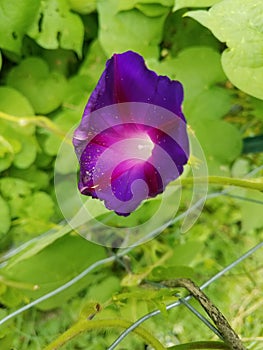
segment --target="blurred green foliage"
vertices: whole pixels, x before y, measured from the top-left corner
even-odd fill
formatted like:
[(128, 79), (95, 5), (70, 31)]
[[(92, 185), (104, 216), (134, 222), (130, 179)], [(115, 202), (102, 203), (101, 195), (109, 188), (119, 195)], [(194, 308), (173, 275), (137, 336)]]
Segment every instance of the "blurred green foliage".
[[(54, 189), (54, 166), (61, 142), (66, 134), (79, 122), (87, 100), (104, 68), (106, 60), (115, 52), (134, 50), (143, 55), (148, 66), (157, 72), (182, 81), (185, 91), (184, 112), (205, 153), (210, 174), (243, 177), (262, 165), (261, 143), (253, 146), (253, 153), (242, 155), (243, 139), (263, 134), (262, 55), (262, 1), (233, 0), (158, 0), (20, 0), (0, 0), (0, 236), (1, 264), (0, 277), (0, 317), (2, 318), (22, 305), (59, 287), (91, 265), (115, 252), (85, 240), (65, 227)], [(236, 190), (230, 193), (247, 200), (221, 198), (210, 200), (200, 218), (187, 234), (181, 234), (177, 224), (169, 228), (157, 239), (135, 248), (120, 261), (97, 269), (70, 288), (14, 319), (0, 330), (0, 349), (39, 350), (98, 304), (102, 306), (95, 318), (123, 318), (133, 321), (158, 306), (164, 312), (155, 320), (149, 320), (147, 325), (166, 345), (211, 338), (211, 334), (186, 311), (165, 313), (164, 305), (175, 300), (173, 292), (156, 290), (148, 286), (143, 289), (138, 285), (145, 279), (153, 283), (163, 278), (191, 277), (200, 284), (262, 238), (262, 211), (263, 195), (252, 191)], [(209, 293), (235, 325), (243, 337), (254, 338), (262, 333), (262, 297), (259, 292), (263, 282), (260, 272), (260, 258), (258, 255), (210, 288)], [(118, 331), (83, 334), (64, 349), (87, 349), (104, 349), (118, 336)], [(76, 173), (75, 165), (66, 155), (58, 160), (57, 171), (64, 175), (60, 188), (71, 195), (70, 180)], [(156, 209), (157, 200), (130, 219), (139, 224)], [(123, 342), (123, 347), (129, 349), (145, 349), (140, 339), (132, 336)], [(260, 350), (261, 343), (250, 340), (252, 350)], [(182, 210), (188, 208), (189, 202), (187, 194), (182, 203)], [(244, 299), (243, 311), (238, 309), (239, 302)], [(116, 224), (123, 225), (123, 217)]]
[[(222, 42), (226, 43), (228, 48), (223, 52), (222, 59), (222, 65), (228, 77), (232, 83), (242, 90), (258, 98), (263, 99), (262, 88), (262, 82), (263, 72), (262, 67), (263, 63), (262, 46), (262, 40), (263, 36), (262, 29), (262, 14), (263, 6), (262, 1), (259, 0), (252, 2), (244, 0), (231, 0), (229, 1), (222, 1), (208, 11), (201, 10), (187, 13), (188, 15), (195, 19), (212, 31), (215, 36)], [(233, 13), (235, 13), (234, 20), (233, 20)]]

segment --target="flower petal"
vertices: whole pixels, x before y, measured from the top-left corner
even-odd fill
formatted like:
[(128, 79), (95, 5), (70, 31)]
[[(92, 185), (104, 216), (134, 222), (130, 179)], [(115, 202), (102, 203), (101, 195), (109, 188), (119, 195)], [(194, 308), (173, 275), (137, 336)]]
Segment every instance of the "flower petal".
[(132, 51), (128, 51), (121, 54), (114, 54), (112, 58), (107, 61), (105, 69), (96, 87), (92, 93), (86, 106), (81, 123), (75, 133), (76, 138), (81, 137), (82, 132), (85, 133), (88, 128), (88, 122), (90, 113), (104, 107), (118, 103), (129, 102), (140, 102), (152, 104), (168, 109), (184, 120), (185, 120), (181, 107), (183, 100), (183, 87), (179, 81), (173, 81), (165, 76), (159, 76), (153, 71), (149, 70), (146, 66), (142, 56)]
[(142, 57), (132, 51), (121, 54), (115, 55), (109, 60), (96, 88), (92, 94), (85, 109), (82, 120), (75, 132), (73, 140), (76, 152), (80, 162), (80, 171), (79, 188), (82, 194), (89, 195), (104, 201), (107, 208), (113, 210), (118, 214), (126, 216), (136, 209), (143, 200), (163, 192), (167, 184), (178, 177), (183, 172), (183, 165), (187, 163), (189, 155), (189, 147), (185, 119), (181, 110), (183, 95), (182, 85), (177, 81), (171, 81), (168, 77), (159, 76), (146, 68)]

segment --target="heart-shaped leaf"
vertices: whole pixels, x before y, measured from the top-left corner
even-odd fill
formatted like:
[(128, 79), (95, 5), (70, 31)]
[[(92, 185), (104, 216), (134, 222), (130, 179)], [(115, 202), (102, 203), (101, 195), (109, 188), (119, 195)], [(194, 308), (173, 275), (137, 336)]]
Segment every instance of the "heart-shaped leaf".
[(7, 80), (8, 84), (21, 92), (25, 96), (26, 96), (33, 106), (36, 113), (43, 114), (49, 113), (59, 107), (63, 101), (66, 85), (66, 81), (63, 75), (54, 71), (50, 72), (47, 63), (39, 57), (31, 57), (24, 60), (17, 66), (10, 71)]

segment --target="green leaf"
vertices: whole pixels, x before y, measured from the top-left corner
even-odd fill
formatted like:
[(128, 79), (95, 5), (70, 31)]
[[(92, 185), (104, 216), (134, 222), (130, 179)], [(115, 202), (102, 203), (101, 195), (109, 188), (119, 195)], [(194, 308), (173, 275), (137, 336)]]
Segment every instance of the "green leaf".
[[(93, 85), (93, 82), (88, 76), (77, 75), (70, 79), (66, 89), (64, 99), (63, 108), (58, 111), (55, 115), (53, 119), (54, 123), (62, 130), (66, 133), (79, 123), (89, 96), (95, 85), (95, 81)], [(53, 134), (49, 134), (44, 142), (43, 146), (46, 154), (53, 156), (57, 154), (62, 141), (57, 135)], [(59, 153), (58, 158), (61, 166), (60, 169), (64, 168), (63, 173), (73, 171), (77, 168), (73, 168), (72, 169), (72, 163), (68, 162), (66, 157), (62, 159)], [(75, 161), (73, 165), (75, 167)]]
[[(89, 242), (79, 236), (68, 235), (58, 240), (37, 254), (26, 260), (21, 261), (10, 268), (1, 270), (4, 276), (13, 280), (40, 286), (36, 291), (23, 291), (24, 295), (31, 298), (37, 298), (55, 289), (65, 283), (95, 262), (106, 257), (104, 248)], [(66, 300), (77, 292), (85, 287), (91, 282), (94, 277), (91, 273), (83, 280), (69, 288), (55, 297), (41, 304), (41, 308), (48, 309), (56, 307), (63, 304)]]
[(158, 57), (159, 51), (159, 44), (162, 39), (163, 24), (169, 11), (168, 7), (166, 13), (156, 17), (148, 17), (141, 12), (135, 9), (119, 12), (118, 1), (114, 0), (101, 0), (98, 4), (98, 11), (102, 25), (99, 32), (99, 37), (100, 43), (109, 57), (115, 52), (121, 52), (129, 50), (135, 51), (146, 57)]
[[(153, 199), (145, 201), (137, 210), (129, 215), (129, 217), (122, 217), (112, 212), (109, 212), (99, 217), (98, 220), (102, 221), (105, 224), (109, 225), (113, 227), (134, 227), (139, 224), (141, 224), (148, 221), (154, 214), (158, 209), (161, 203), (161, 199), (157, 197)], [(166, 214), (170, 212), (167, 208)]]
[(41, 4), (36, 21), (28, 33), (30, 37), (36, 40), (38, 44), (46, 49), (56, 49), (61, 48), (75, 51), (80, 58), (82, 55), (82, 48), (84, 36), (84, 27), (81, 18), (76, 14), (71, 11), (70, 6), (67, 0), (43, 0)]
[(215, 5), (208, 11), (191, 11), (186, 14), (195, 19), (205, 26), (210, 29), (219, 40), (226, 43), (229, 48), (222, 53), (222, 63), (224, 71), (231, 82), (240, 89), (258, 98), (263, 99), (263, 42), (262, 18), (263, 4), (261, 0), (250, 1), (244, 0), (224, 0)]
[(69, 5), (72, 10), (81, 14), (88, 14), (96, 10), (96, 6), (97, 0), (69, 0)]
[(8, 260), (8, 264), (6, 265), (7, 269), (11, 268), (22, 261), (26, 260), (34, 256), (43, 250), (54, 242), (67, 234), (72, 231), (71, 227), (67, 226), (65, 226), (60, 228), (59, 227), (57, 231), (51, 231), (46, 233), (46, 235), (35, 238), (33, 241), (29, 242), (29, 244), (11, 258)]
[(35, 237), (40, 234), (52, 228), (54, 225), (51, 220), (54, 214), (54, 203), (50, 196), (43, 192), (35, 192), (30, 197), (23, 199), (18, 199), (17, 203), (11, 202), (13, 209), (12, 214), (16, 209), (19, 219), (16, 226), (12, 228), (12, 234), (15, 241), (20, 243), (25, 242), (25, 238)]
[(4, 177), (0, 182), (0, 190), (3, 196), (8, 202), (10, 209), (10, 216), (17, 220), (16, 224), (12, 229), (13, 237), (17, 240), (24, 241), (24, 235), (26, 234), (35, 235), (44, 231), (50, 228), (51, 220), (54, 214), (54, 203), (50, 196), (44, 192), (33, 192), (35, 186), (31, 183), (17, 178)]
[(233, 98), (228, 90), (222, 88), (217, 86), (213, 86), (207, 89), (206, 89), (193, 99), (186, 101), (184, 108), (185, 113), (188, 118), (189, 123), (196, 120), (200, 119), (201, 115), (203, 121), (208, 120), (219, 120), (228, 113), (231, 107), (233, 102)]
[[(54, 119), (54, 121), (61, 129), (62, 130), (66, 132), (70, 131), (71, 128), (80, 120), (82, 113), (81, 111), (61, 110)], [(57, 155), (59, 149), (62, 142), (61, 138), (60, 138), (56, 135), (53, 134), (49, 135), (44, 143), (44, 148), (45, 152), (49, 155), (53, 155), (53, 156)], [(62, 163), (63, 163), (63, 159), (65, 164), (61, 164), (63, 168), (69, 168), (73, 170), (71, 165), (69, 161), (67, 166), (67, 158), (63, 157)], [(59, 156), (61, 159), (60, 155)]]
[(1, 190), (3, 196), (7, 199), (15, 199), (15, 200), (19, 197), (25, 197), (31, 195), (31, 193), (32, 185), (24, 180), (9, 177), (5, 177), (0, 180), (0, 192)]
[[(241, 212), (242, 222), (242, 231), (243, 233), (247, 233), (251, 231), (252, 230), (262, 228), (263, 226), (262, 204), (263, 200), (263, 194), (256, 191), (248, 190), (239, 190), (237, 193), (245, 198), (248, 198), (255, 201), (256, 202), (246, 201), (240, 201)], [(260, 201), (257, 204), (256, 201)]]
[(88, 290), (87, 296), (86, 296), (88, 300), (95, 300), (101, 303), (103, 303), (109, 300), (112, 296), (114, 294), (120, 291), (120, 279), (116, 277), (113, 275), (109, 276), (104, 276), (103, 280), (100, 283), (92, 285)]
[(173, 265), (189, 265), (194, 258), (195, 258), (198, 253), (200, 253), (203, 247), (203, 243), (198, 241), (191, 241), (184, 244), (176, 245), (178, 246), (173, 247), (173, 256), (167, 260), (166, 264)]
[(37, 144), (37, 140), (36, 142), (35, 136), (27, 135), (25, 135), (21, 133), (14, 133), (19, 141), (21, 142), (21, 147), (22, 147), (21, 151), (16, 154), (14, 160), (14, 164), (17, 168), (24, 169), (28, 168), (31, 164), (32, 165), (36, 158), (38, 145)]
[(62, 211), (65, 218), (71, 218), (73, 214), (74, 215), (76, 211), (75, 208), (79, 208), (79, 200), (78, 193), (76, 177), (76, 173), (71, 174), (67, 174), (66, 176), (62, 176), (62, 179), (59, 175), (59, 179), (58, 179), (56, 174), (55, 185), (55, 189), (58, 202), (61, 203), (61, 197), (63, 201), (63, 208), (59, 207)]
[(89, 48), (89, 50), (82, 63), (79, 72), (79, 74), (85, 76), (86, 81), (91, 81), (89, 82), (93, 84), (91, 91), (95, 86), (97, 82), (105, 67), (105, 62), (106, 64), (107, 57), (99, 41), (96, 38), (91, 44)]
[[(260, 99), (263, 99), (262, 85), (263, 77), (263, 63), (256, 67), (253, 67), (253, 62), (249, 63), (245, 63), (246, 58), (243, 59), (240, 51), (235, 52), (233, 48), (233, 51), (224, 51), (222, 55), (222, 64), (225, 72), (231, 82), (241, 90), (247, 93)], [(258, 53), (254, 52), (255, 58)], [(251, 50), (248, 47), (247, 50)]]
[(176, 56), (179, 52), (188, 47), (202, 46), (206, 46), (217, 50), (221, 50), (221, 44), (213, 35), (209, 30), (196, 21), (191, 18), (183, 16), (184, 10), (180, 10), (170, 14), (168, 16), (163, 29), (162, 52), (161, 52), (164, 56), (168, 53), (169, 56)]
[(218, 162), (229, 163), (235, 159), (241, 153), (242, 147), (242, 141), (240, 132), (232, 125), (226, 122), (222, 121), (214, 121), (206, 120), (205, 122), (200, 120), (195, 122), (193, 126), (197, 137), (202, 146), (205, 153), (209, 158)]
[[(65, 101), (63, 105), (65, 107), (65, 111), (67, 107), (69, 112), (77, 112), (82, 115), (85, 106), (88, 100), (89, 96), (95, 87), (96, 83), (97, 83), (98, 79), (90, 80), (90, 76), (82, 75), (75, 75), (69, 80), (65, 94)], [(90, 66), (88, 70), (96, 70), (99, 68)], [(98, 75), (101, 72), (97, 72)], [(75, 121), (78, 122), (78, 120)], [(105, 65), (105, 60), (104, 63)]]
[[(13, 142), (13, 140), (8, 140), (4, 137), (1, 134), (0, 137), (0, 172), (1, 172), (9, 168), (13, 162), (14, 156), (15, 151), (12, 144)], [(1, 127), (1, 122), (0, 125)]]
[(177, 11), (179, 9), (187, 7), (209, 7), (222, 0), (175, 0), (175, 5), (173, 9), (173, 11)]
[(35, 186), (31, 183), (17, 178), (11, 178), (5, 177), (0, 182), (0, 189), (4, 198), (7, 200), (10, 208), (10, 217), (16, 220), (16, 224), (11, 228), (12, 237), (15, 241), (24, 242), (25, 238), (28, 234), (32, 237), (49, 229), (52, 225), (51, 219), (54, 214), (54, 203), (50, 196), (46, 193), (41, 191), (37, 192), (33, 192)]
[(61, 174), (65, 174), (76, 173), (76, 172), (78, 168), (78, 163), (76, 155), (73, 149), (73, 145), (68, 144), (63, 146), (60, 150), (56, 160), (56, 171), (57, 171)]
[[(147, 61), (148, 65), (159, 74), (167, 75), (172, 79), (176, 79), (183, 83), (185, 94), (185, 105), (187, 101), (196, 97), (201, 93), (226, 80), (226, 77), (222, 69), (220, 62), (220, 54), (211, 48), (199, 46), (201, 47), (190, 47), (182, 50), (176, 58), (171, 59), (169, 58), (161, 62), (151, 60)], [(209, 65), (206, 63), (209, 62)]]
[(14, 168), (14, 167), (9, 170), (9, 175), (12, 177), (22, 179), (26, 179), (31, 185), (31, 186), (34, 190), (47, 189), (47, 188), (49, 184), (49, 175), (45, 172), (40, 170), (34, 165), (32, 165), (32, 166), (26, 169), (20, 169)]
[(29, 100), (34, 108), (35, 112), (41, 114), (47, 114), (60, 106), (63, 100), (65, 91), (66, 83), (64, 76), (56, 72), (50, 72), (47, 63), (39, 57), (31, 57), (24, 60), (16, 67), (11, 70), (8, 76), (7, 81), (9, 85), (15, 88), (25, 95)]
[[(183, 83), (185, 91), (186, 99), (189, 99), (198, 96), (202, 92), (221, 82), (225, 82), (226, 78), (221, 66), (220, 61), (220, 55), (214, 50), (210, 48), (206, 47), (195, 47), (191, 48), (188, 48), (182, 51), (174, 61), (173, 69), (174, 69), (176, 78)], [(209, 65), (207, 64), (209, 61)]]
[(206, 156), (210, 171), (215, 174), (226, 165), (232, 161), (241, 153), (242, 147), (241, 133), (232, 125), (220, 120), (230, 109), (232, 105), (232, 97), (231, 92), (217, 85), (224, 83), (226, 77), (222, 69), (220, 62), (220, 55), (213, 49), (206, 47), (190, 47), (180, 52), (177, 58), (164, 60), (162, 63), (150, 61), (149, 64), (160, 74), (164, 74), (169, 76), (173, 79), (177, 79), (183, 84), (185, 92), (185, 99), (183, 107), (184, 112), (189, 123), (193, 128)]
[(0, 195), (0, 241), (4, 235), (8, 232), (11, 225), (10, 210), (8, 205), (6, 201)]
[(231, 173), (232, 177), (241, 178), (245, 178), (249, 172), (250, 170), (250, 164), (248, 159), (244, 159), (240, 157), (236, 159), (231, 168)]
[(73, 68), (77, 61), (76, 54), (72, 51), (62, 49), (58, 49), (56, 50), (42, 50), (41, 57), (47, 62), (49, 66), (51, 71), (56, 71), (61, 74), (65, 76), (69, 76), (71, 68)]
[[(36, 158), (37, 150), (37, 142), (35, 136), (29, 133), (32, 128), (23, 127), (23, 126), (19, 127), (15, 124), (11, 124), (3, 121), (4, 122), (0, 122), (1, 130), (5, 139), (4, 145), (8, 145), (8, 151), (10, 148), (10, 159), (14, 164), (18, 168), (24, 169), (28, 167), (33, 163)], [(7, 159), (6, 154), (4, 154), (4, 160), (6, 163)], [(12, 165), (8, 163), (7, 165)]]
[(43, 192), (36, 192), (30, 197), (25, 202), (24, 213), (25, 211), (25, 217), (29, 217), (31, 219), (45, 220), (49, 220), (50, 219), (54, 212), (54, 204), (51, 198), (47, 193)]
[(32, 106), (27, 98), (22, 94), (18, 91), (10, 87), (4, 86), (5, 87), (0, 87), (0, 111), (17, 116), (25, 116), (29, 117), (34, 115), (34, 111)]
[[(4, 170), (10, 166), (12, 162), (19, 168), (26, 168), (34, 162), (37, 152), (37, 143), (34, 134), (35, 128), (33, 125), (29, 126), (21, 125), (3, 120), (0, 121), (2, 137), (0, 142), (2, 150), (2, 159), (0, 159), (0, 169)], [(29, 117), (34, 114), (32, 106), (24, 96), (12, 88), (6, 87), (0, 87), (0, 110), (13, 116), (24, 116)]]
[(0, 296), (0, 300), (2, 304), (10, 308), (18, 307), (19, 303), (21, 302), (22, 296), (19, 290), (18, 290), (14, 288), (7, 288), (5, 293), (1, 295)]
[(21, 51), (23, 37), (24, 37), (35, 18), (40, 4), (40, 0), (25, 0), (21, 1), (11, 0), (1, 0), (0, 23), (0, 33), (5, 33), (0, 36), (0, 47), (3, 49), (8, 50), (15, 53), (19, 55)]
[[(204, 119), (220, 119), (229, 111), (232, 105), (232, 93), (218, 85), (223, 83), (226, 79), (220, 63), (220, 55), (214, 50), (210, 48), (201, 46), (199, 47), (190, 47), (180, 52), (177, 58), (167, 59), (161, 62), (162, 63), (149, 61), (150, 66), (160, 74), (168, 75), (172, 79), (177, 79), (183, 83), (185, 94), (184, 111), (190, 124), (196, 120), (200, 120), (200, 116)], [(209, 60), (209, 65), (206, 64)], [(193, 62), (193, 57), (195, 58)]]
[(0, 50), (0, 70), (1, 72), (2, 64), (2, 55)]
[(253, 115), (254, 115), (262, 121), (263, 121), (263, 102), (262, 100), (251, 97), (249, 102), (253, 110)]
[(194, 273), (194, 271), (192, 267), (179, 265), (175, 265), (173, 266), (159, 266), (154, 268), (151, 273), (149, 277), (150, 280), (157, 281), (161, 281), (167, 279), (188, 278), (192, 278)]
[(157, 1), (149, 0), (131, 0), (127, 1), (119, 1), (119, 3), (117, 5), (117, 11), (125, 11), (130, 10), (139, 6), (146, 6), (155, 8), (156, 5), (162, 7), (169, 7), (173, 6), (174, 0), (161, 0)]
[(167, 15), (167, 8), (159, 4), (153, 4), (155, 3), (149, 4), (138, 3), (135, 7), (137, 9), (143, 13), (145, 15), (149, 17), (156, 17), (164, 15)]

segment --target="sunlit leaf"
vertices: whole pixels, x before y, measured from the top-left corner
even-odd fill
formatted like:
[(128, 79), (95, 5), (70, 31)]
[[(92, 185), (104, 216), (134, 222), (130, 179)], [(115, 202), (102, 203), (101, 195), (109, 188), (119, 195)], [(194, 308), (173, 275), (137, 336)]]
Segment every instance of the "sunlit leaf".
[[(34, 291), (24, 291), (23, 293), (29, 297), (36, 298), (56, 288), (72, 278), (96, 261), (105, 257), (104, 248), (89, 242), (78, 236), (65, 236), (29, 259), (22, 261), (3, 271), (4, 275), (14, 280), (29, 283), (40, 287)], [(42, 304), (41, 308), (49, 309), (62, 304), (68, 298), (77, 291), (84, 287), (88, 282), (92, 281), (92, 275), (90, 275), (85, 280), (68, 289), (54, 298)]]
[(189, 123), (195, 132), (198, 139), (201, 144), (206, 156), (209, 167), (211, 173), (220, 173), (220, 168), (223, 169), (222, 165), (227, 167), (227, 164), (232, 161), (241, 153), (242, 147), (241, 133), (232, 125), (221, 120), (224, 115), (230, 110), (232, 103), (232, 99), (231, 92), (219, 86), (227, 79), (221, 67), (219, 53), (208, 47), (190, 47), (180, 52), (177, 58), (167, 59), (160, 63), (149, 61), (150, 65), (161, 74), (165, 74), (184, 83), (185, 97), (185, 101), (183, 107)]
[(8, 205), (6, 201), (0, 196), (0, 242), (3, 235), (4, 236), (8, 231), (10, 227), (11, 223), (10, 214), (10, 210)]
[(87, 14), (91, 12), (96, 10), (96, 6), (97, 0), (69, 0), (69, 3), (70, 7), (72, 10), (81, 14)]
[(128, 1), (119, 1), (117, 9), (119, 10), (117, 11), (124, 11), (128, 10), (142, 6), (148, 7), (150, 9), (154, 9), (157, 7), (161, 8), (162, 7), (170, 7), (173, 5), (174, 1), (175, 0), (161, 0), (157, 1), (149, 0), (130, 0)]
[(100, 283), (92, 285), (89, 289), (87, 294), (87, 298), (91, 300), (95, 300), (100, 302), (103, 303), (109, 300), (115, 293), (119, 292), (121, 287), (120, 284), (120, 280), (116, 277), (114, 275), (110, 275), (112, 276), (105, 277)]
[[(37, 143), (34, 134), (36, 128), (32, 125), (28, 126), (24, 125), (20, 125), (14, 122), (8, 122), (6, 119), (0, 120), (2, 138), (1, 139), (1, 145), (0, 166), (3, 170), (9, 167), (13, 163), (19, 168), (25, 169), (34, 162), (37, 152)], [(34, 114), (33, 109), (28, 100), (20, 93), (13, 88), (5, 87), (0, 87), (0, 110), (6, 113), (9, 113), (13, 116), (24, 116), (29, 117)]]
[(263, 4), (261, 0), (252, 1), (242, 0), (224, 0), (215, 5), (208, 11), (194, 11), (188, 12), (188, 16), (192, 17), (211, 30), (216, 37), (221, 41), (225, 43), (229, 47), (222, 53), (222, 63), (224, 70), (230, 81), (240, 89), (258, 98), (263, 99), (262, 87), (263, 75), (263, 45), (262, 18)]
[(82, 54), (82, 47), (84, 35), (84, 27), (80, 17), (75, 13), (70, 11), (70, 6), (67, 0), (43, 0), (39, 9), (38, 15), (34, 24), (31, 28), (28, 34), (39, 43), (38, 44), (47, 49), (56, 49), (60, 47), (64, 49), (69, 49), (74, 50), (80, 58)]
[[(238, 192), (239, 194), (252, 200), (252, 201), (250, 201), (240, 202), (239, 204), (241, 208), (242, 222), (242, 232), (245, 233), (249, 232), (252, 230), (263, 227), (262, 204), (259, 203), (263, 201), (263, 194), (255, 191), (243, 191), (239, 190)], [(253, 202), (254, 199), (255, 202)]]
[(49, 176), (46, 172), (42, 171), (39, 169), (34, 165), (30, 167), (25, 169), (20, 169), (14, 168), (10, 169), (10, 176), (17, 179), (17, 178), (22, 179), (27, 179), (27, 180), (35, 190), (46, 189), (48, 188), (49, 182)]
[(191, 267), (187, 266), (177, 265), (173, 265), (175, 266), (165, 266), (167, 267), (161, 266), (155, 267), (149, 277), (150, 280), (159, 281), (171, 279), (184, 278), (192, 278), (194, 273), (193, 269)]
[[(100, 18), (103, 24), (100, 29), (99, 38), (101, 45), (109, 57), (115, 52), (121, 52), (129, 50), (135, 51), (141, 54), (145, 57), (158, 57), (158, 44), (160, 43), (162, 35), (162, 29), (164, 22), (169, 10), (156, 17), (149, 17), (135, 9), (127, 11), (118, 12), (119, 9), (115, 0), (103, 0), (98, 3), (98, 10)], [(137, 26), (133, 26), (135, 22)]]
[(28, 117), (34, 115), (34, 111), (29, 101), (23, 94), (16, 90), (10, 87), (5, 86), (1, 86), (3, 87), (0, 87), (0, 110), (4, 112), (9, 113), (16, 116), (26, 116)]
[(0, 9), (0, 32), (5, 34), (1, 34), (0, 39), (0, 48), (11, 51), (17, 54), (20, 54), (22, 45), (22, 40), (24, 36), (34, 20), (38, 10), (40, 4), (40, 0), (25, 0), (21, 1), (11, 0), (1, 0)]
[[(13, 145), (15, 142), (17, 146), (19, 149), (20, 147), (20, 143), (15, 140), (7, 140), (4, 136), (0, 135), (0, 172), (5, 170), (9, 168), (11, 165), (13, 161), (15, 152)], [(1, 122), (0, 124), (1, 126)]]
[(86, 78), (87, 83), (92, 84), (92, 89), (95, 88), (97, 82), (105, 67), (105, 63), (107, 59), (107, 57), (99, 41), (98, 40), (94, 40), (91, 44), (88, 51), (86, 56), (84, 58), (82, 63), (80, 67), (79, 74), (84, 76), (85, 80)]
[(193, 241), (193, 240), (183, 244), (181, 244), (177, 246), (173, 247), (173, 256), (167, 260), (167, 265), (186, 265), (188, 266), (191, 262), (202, 249), (203, 245), (203, 243), (198, 241)]
[(48, 113), (59, 107), (63, 100), (66, 86), (65, 77), (57, 72), (50, 72), (47, 63), (39, 57), (31, 57), (21, 62), (21, 64), (11, 70), (7, 80), (9, 85), (18, 90), (28, 98), (34, 108), (35, 112), (41, 114)]
[(202, 145), (204, 152), (211, 157), (214, 157), (215, 160), (225, 162), (227, 163), (232, 161), (241, 153), (242, 147), (242, 142), (240, 132), (233, 126), (223, 121), (212, 121), (208, 120), (204, 123), (197, 120), (194, 124), (194, 128), (196, 132), (198, 138)]

